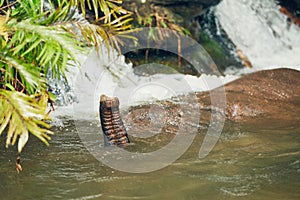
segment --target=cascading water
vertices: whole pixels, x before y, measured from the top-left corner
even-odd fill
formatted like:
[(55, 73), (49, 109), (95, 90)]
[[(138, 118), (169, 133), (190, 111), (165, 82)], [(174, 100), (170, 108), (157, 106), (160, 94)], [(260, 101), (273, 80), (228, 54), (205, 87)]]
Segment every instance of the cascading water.
[[(257, 1), (253, 0), (224, 0), (213, 9), (218, 30), (215, 34), (223, 34), (220, 30), (225, 31), (233, 45), (230, 48), (240, 49), (249, 59), (253, 66), (251, 69), (234, 69), (234, 74), (241, 74), (266, 69), (282, 67), (286, 67), (300, 69), (300, 28), (294, 24), (289, 24), (286, 16), (279, 11), (279, 7), (274, 0)], [(181, 85), (188, 84), (191, 90), (190, 91), (204, 91), (209, 89), (204, 80), (207, 76), (211, 79), (222, 79), (221, 82), (226, 83), (237, 78), (238, 76), (215, 77), (208, 75), (203, 74), (200, 78), (190, 75), (176, 74), (159, 74), (148, 77), (139, 76), (135, 74), (131, 64), (127, 64), (123, 56), (118, 56), (116, 51), (109, 53), (103, 48), (98, 58), (95, 53), (88, 57), (81, 56), (82, 69), (93, 65), (99, 67), (104, 74), (101, 79), (105, 84), (99, 85), (99, 78), (102, 74), (96, 74), (87, 72), (83, 73), (78, 70), (70, 70), (74, 72), (69, 74), (69, 83), (72, 87), (66, 87), (64, 83), (49, 80), (50, 84), (57, 95), (62, 105), (53, 115), (72, 115), (72, 106), (65, 106), (79, 100), (74, 93), (74, 82), (78, 76), (87, 78), (97, 76), (98, 80), (90, 85), (98, 85), (96, 90), (86, 87), (79, 95), (86, 97), (94, 94), (94, 108), (88, 102), (81, 110), (81, 114), (77, 116), (85, 119), (96, 115), (96, 109), (94, 109), (101, 93), (114, 96), (115, 87), (127, 92), (119, 93), (121, 105), (132, 105), (142, 103), (146, 101), (169, 98), (173, 95), (180, 93), (185, 93), (189, 91), (183, 91)], [(146, 85), (151, 82), (161, 82), (163, 81), (178, 86), (171, 92), (156, 84), (150, 84), (142, 90), (134, 90), (135, 94), (131, 98), (131, 102), (125, 102), (135, 86), (132, 83), (136, 85)], [(228, 70), (224, 73), (231, 74), (232, 70)], [(224, 38), (224, 35), (219, 36)]]
[[(81, 69), (74, 69), (67, 74), (68, 82), (70, 86), (66, 86), (66, 82), (63, 81), (51, 80), (49, 85), (53, 87), (52, 91), (58, 96), (58, 101), (59, 105), (57, 110), (51, 114), (55, 117), (60, 116), (73, 116), (77, 119), (93, 119), (98, 115), (99, 98), (102, 93), (110, 96), (118, 96), (121, 107), (124, 107), (141, 104), (147, 102), (169, 98), (176, 95), (196, 91), (205, 91), (210, 90), (237, 78), (238, 77), (229, 75), (225, 77), (220, 77), (213, 75), (208, 75), (204, 74), (200, 77), (176, 73), (170, 74), (157, 74), (150, 76), (140, 76), (135, 74), (131, 64), (125, 63), (125, 57), (112, 50), (109, 54), (107, 50), (103, 45), (101, 50), (97, 53), (92, 50), (88, 57), (81, 58)], [(168, 68), (165, 66), (153, 63), (137, 67), (144, 68), (155, 65), (154, 67)], [(75, 106), (77, 115), (73, 115)], [(206, 82), (209, 78), (210, 83)]]
[(234, 1), (230, 0), (223, 0), (215, 9), (215, 14), (220, 24), (236, 47), (236, 48), (241, 50), (249, 59), (253, 66), (252, 71), (255, 71), (267, 68), (286, 67), (300, 69), (300, 28), (294, 24), (289, 22), (287, 17), (279, 11), (279, 7), (274, 0), (266, 0), (262, 1), (250, 0), (238, 0)]

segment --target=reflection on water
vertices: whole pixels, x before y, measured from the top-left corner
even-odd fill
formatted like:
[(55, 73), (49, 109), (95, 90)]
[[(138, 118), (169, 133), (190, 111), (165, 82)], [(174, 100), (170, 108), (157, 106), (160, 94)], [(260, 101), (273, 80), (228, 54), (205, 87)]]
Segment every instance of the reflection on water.
[[(52, 139), (50, 147), (46, 147), (40, 142), (32, 137), (26, 147), (22, 157), (23, 172), (18, 175), (14, 168), (15, 153), (13, 149), (4, 150), (3, 143), (4, 137), (1, 138), (0, 171), (0, 187), (1, 199), (74, 199), (78, 200), (95, 199), (300, 199), (300, 127), (285, 127), (273, 130), (254, 127), (250, 128), (240, 127), (236, 124), (226, 123), (224, 131), (218, 143), (210, 154), (205, 158), (199, 161), (198, 154), (200, 145), (204, 134), (199, 134), (190, 148), (180, 159), (171, 165), (161, 170), (145, 174), (131, 174), (117, 171), (106, 166), (99, 162), (86, 150), (78, 136), (73, 122), (65, 120), (64, 126), (53, 128), (57, 133)], [(86, 122), (89, 129), (97, 132), (99, 128), (97, 123)], [(140, 148), (147, 148), (147, 140), (145, 140), (142, 147), (137, 145)]]

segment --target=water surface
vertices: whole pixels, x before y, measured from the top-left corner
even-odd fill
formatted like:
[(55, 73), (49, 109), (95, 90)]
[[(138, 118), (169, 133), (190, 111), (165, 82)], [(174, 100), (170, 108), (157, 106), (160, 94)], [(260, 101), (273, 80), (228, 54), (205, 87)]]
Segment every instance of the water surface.
[[(224, 130), (219, 141), (213, 150), (208, 156), (201, 160), (197, 157), (204, 134), (200, 131), (190, 148), (182, 157), (170, 166), (154, 172), (142, 174), (135, 174), (120, 172), (106, 166), (93, 157), (86, 149), (77, 133), (73, 121), (65, 119), (63, 127), (53, 127), (56, 135), (52, 137), (51, 146), (47, 147), (32, 136), (22, 155), (22, 162), (23, 170), (22, 174), (17, 174), (14, 164), (16, 155), (14, 149), (4, 149), (3, 144), (4, 137), (1, 137), (0, 172), (0, 189), (1, 199), (79, 199), (83, 200), (90, 199), (300, 199), (300, 127), (296, 125), (278, 125), (273, 128), (266, 128), (254, 126), (248, 127), (226, 122)], [(91, 122), (81, 122), (86, 124), (89, 131), (99, 131), (99, 124)], [(137, 148), (154, 148), (146, 140), (141, 144), (137, 145)], [(161, 136), (161, 140), (168, 140), (168, 136)]]

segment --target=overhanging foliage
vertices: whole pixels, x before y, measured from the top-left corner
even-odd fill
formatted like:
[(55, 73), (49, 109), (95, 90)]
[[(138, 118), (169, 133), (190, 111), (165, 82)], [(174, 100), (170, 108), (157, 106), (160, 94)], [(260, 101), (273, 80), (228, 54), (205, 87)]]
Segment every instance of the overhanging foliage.
[[(46, 76), (50, 70), (53, 78), (65, 78), (65, 72), (69, 69), (71, 65), (78, 64), (76, 56), (78, 54), (84, 53), (85, 47), (90, 46), (99, 47), (104, 41), (107, 47), (117, 47), (118, 42), (120, 42), (119, 36), (124, 36), (131, 31), (131, 13), (125, 10), (121, 6), (122, 0), (18, 0), (12, 1), (0, 0), (0, 118), (0, 135), (6, 133), (6, 146), (13, 145), (18, 141), (18, 151), (21, 152), (28, 139), (30, 133), (37, 137), (47, 145), (52, 133), (49, 129), (47, 110), (47, 104), (49, 97), (47, 90), (47, 81)], [(95, 14), (93, 20), (86, 20), (86, 9)]]

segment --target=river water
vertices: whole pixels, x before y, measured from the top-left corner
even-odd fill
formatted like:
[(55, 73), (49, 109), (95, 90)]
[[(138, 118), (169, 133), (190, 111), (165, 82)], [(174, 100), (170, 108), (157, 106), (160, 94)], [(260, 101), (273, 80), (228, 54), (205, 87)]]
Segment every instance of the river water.
[[(18, 174), (15, 169), (15, 151), (11, 149), (4, 149), (1, 143), (0, 166), (0, 189), (1, 199), (79, 199), (83, 200), (90, 199), (300, 199), (300, 128), (296, 125), (277, 124), (273, 127), (272, 122), (268, 122), (272, 128), (253, 126), (243, 126), (229, 122), (226, 123), (221, 136), (217, 144), (209, 155), (203, 159), (198, 158), (199, 147), (203, 138), (203, 132), (199, 132), (191, 146), (182, 157), (169, 166), (153, 172), (137, 174), (117, 171), (101, 163), (88, 152), (78, 135), (73, 120), (63, 119), (61, 126), (53, 127), (56, 134), (52, 138), (50, 147), (46, 147), (39, 141), (32, 138), (22, 154), (23, 173)], [(89, 132), (100, 132), (98, 123), (90, 121), (82, 121), (79, 123), (85, 123)], [(150, 142), (145, 142), (136, 149), (154, 149)], [(164, 143), (169, 137), (165, 136), (160, 142)]]
[(250, 0), (238, 0), (234, 1), (228, 0), (224, 0), (215, 8), (215, 14), (222, 28), (233, 42), (238, 50), (239, 48), (249, 59), (255, 70), (263, 69), (273, 67), (288, 67), (299, 68), (300, 59), (298, 55), (300, 52), (300, 28), (294, 24), (289, 25), (287, 17), (279, 11), (279, 7), (274, 0), (266, 0), (262, 1)]
[[(200, 130), (189, 149), (177, 160), (169, 166), (153, 172), (137, 174), (121, 172), (105, 165), (90, 154), (78, 134), (75, 124), (85, 124), (87, 133), (99, 133), (99, 137), (96, 141), (101, 140), (99, 122), (93, 120), (97, 114), (90, 104), (86, 102), (86, 107), (81, 107), (77, 110), (78, 118), (67, 117), (75, 110), (66, 107), (56, 112), (52, 129), (56, 133), (50, 142), (50, 147), (47, 147), (35, 138), (31, 137), (22, 154), (21, 162), (23, 167), (23, 172), (18, 174), (15, 169), (16, 149), (11, 148), (5, 149), (4, 144), (5, 138), (1, 135), (0, 142), (0, 199), (8, 200), (29, 199), (74, 199), (78, 200), (97, 199), (261, 199), (300, 199), (300, 123), (288, 124), (269, 121), (264, 122), (260, 119), (250, 125), (243, 125), (226, 122), (220, 138), (211, 153), (201, 160), (198, 156), (200, 146), (205, 134), (205, 130)], [(293, 25), (289, 30), (285, 31), (285, 18), (281, 16), (276, 6), (269, 6), (272, 12), (267, 15), (261, 11), (272, 1), (259, 2), (239, 0), (234, 3), (224, 0), (216, 9), (216, 14), (221, 24), (235, 44), (249, 57), (254, 66), (254, 71), (261, 69), (263, 65), (269, 68), (283, 65), (299, 69), (299, 29)], [(168, 143), (173, 136), (164, 133), (157, 142), (147, 140), (140, 142), (133, 137), (131, 147), (133, 151), (151, 151), (163, 144)], [(205, 90), (202, 78), (179, 75), (167, 75), (172, 79), (188, 85), (193, 90)], [(150, 94), (159, 99), (167, 97), (163, 92), (155, 90)], [(157, 77), (142, 77), (141, 84), (149, 83), (145, 81), (160, 79), (161, 75)], [(127, 75), (131, 74), (130, 67), (123, 63), (121, 67)], [(106, 84), (103, 90), (108, 91), (115, 87), (116, 83)], [(87, 97), (91, 94), (83, 87), (83, 97)], [(146, 101), (147, 97), (143, 94), (137, 101)], [(235, 18), (228, 17), (225, 13), (235, 13)], [(62, 102), (69, 103), (69, 98), (63, 98)], [(71, 92), (66, 95), (72, 99), (74, 94)], [(248, 20), (252, 23), (245, 23), (241, 19)], [(262, 40), (253, 42), (253, 37)], [(249, 30), (244, 27), (252, 28), (255, 32)], [(228, 77), (231, 81), (237, 77)], [(252, 36), (246, 37), (250, 31)], [(252, 12), (255, 7), (258, 12)], [(254, 32), (259, 35), (253, 36)], [(267, 42), (264, 38), (269, 38)]]

